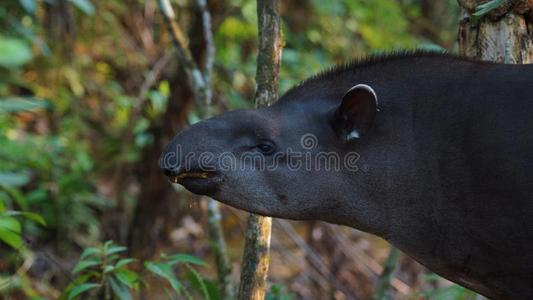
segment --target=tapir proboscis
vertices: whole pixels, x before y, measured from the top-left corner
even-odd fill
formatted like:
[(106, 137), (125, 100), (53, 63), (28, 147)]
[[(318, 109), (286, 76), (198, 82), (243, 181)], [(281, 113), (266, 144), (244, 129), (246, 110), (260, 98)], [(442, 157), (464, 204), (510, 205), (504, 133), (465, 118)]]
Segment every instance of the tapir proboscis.
[(533, 65), (512, 65), (483, 62), (442, 54), (411, 52), (372, 57), (334, 68), (310, 78), (289, 90), (272, 107), (232, 111), (195, 124), (176, 135), (166, 148), (160, 160), (160, 166), (171, 181), (179, 183), (193, 193), (207, 195), (231, 206), (262, 215), (299, 220), (319, 220), (353, 227), (380, 236), (437, 274), (493, 299), (533, 299)]

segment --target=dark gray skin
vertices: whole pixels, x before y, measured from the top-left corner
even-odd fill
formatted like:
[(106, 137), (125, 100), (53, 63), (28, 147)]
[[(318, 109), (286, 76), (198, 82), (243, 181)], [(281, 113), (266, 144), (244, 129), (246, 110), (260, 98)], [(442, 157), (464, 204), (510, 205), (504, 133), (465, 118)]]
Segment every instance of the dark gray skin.
[[(208, 195), (226, 204), (251, 212), (275, 217), (302, 220), (316, 219), (357, 228), (382, 237), (433, 271), (461, 285), (494, 299), (533, 299), (533, 66), (486, 63), (442, 55), (422, 53), (408, 53), (368, 59), (340, 67), (311, 78), (286, 93), (271, 107), (230, 112), (196, 124), (178, 134), (167, 147), (160, 161), (161, 167), (168, 176), (194, 193)], [(286, 154), (289, 148), (315, 157), (320, 151), (336, 153), (341, 157), (353, 152), (360, 154), (355, 171), (344, 166), (337, 170), (325, 170), (312, 163), (310, 168), (291, 169), (287, 163), (292, 154)], [(206, 151), (212, 153), (214, 159), (207, 164), (210, 171), (199, 178), (199, 163), (185, 164), (185, 155), (197, 155)], [(266, 170), (256, 164), (239, 158), (244, 153), (253, 153), (268, 162), (279, 159), (278, 167)], [(221, 168), (219, 159), (225, 152), (235, 155), (236, 169)], [(319, 144), (311, 149), (301, 145), (304, 134), (314, 134)], [(364, 83), (369, 87), (350, 88)]]

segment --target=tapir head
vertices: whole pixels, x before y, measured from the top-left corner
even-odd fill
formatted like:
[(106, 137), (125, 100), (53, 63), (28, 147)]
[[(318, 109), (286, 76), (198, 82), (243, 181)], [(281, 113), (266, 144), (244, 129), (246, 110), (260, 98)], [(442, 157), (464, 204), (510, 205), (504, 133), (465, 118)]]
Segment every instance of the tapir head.
[(160, 159), (160, 167), (172, 182), (180, 184), (193, 193), (206, 195), (234, 207), (258, 214), (291, 219), (321, 219), (339, 224), (342, 220), (328, 220), (337, 218), (339, 211), (349, 211), (354, 205), (368, 208), (367, 204), (354, 202), (354, 193), (361, 199), (365, 198), (361, 188), (353, 188), (358, 183), (353, 180), (360, 168), (357, 164), (359, 157), (358, 148), (363, 148), (375, 119), (377, 108), (377, 95), (370, 85), (360, 84), (337, 91), (321, 92), (296, 88), (288, 92), (275, 104), (266, 108), (233, 111), (197, 123), (177, 134), (166, 148)]

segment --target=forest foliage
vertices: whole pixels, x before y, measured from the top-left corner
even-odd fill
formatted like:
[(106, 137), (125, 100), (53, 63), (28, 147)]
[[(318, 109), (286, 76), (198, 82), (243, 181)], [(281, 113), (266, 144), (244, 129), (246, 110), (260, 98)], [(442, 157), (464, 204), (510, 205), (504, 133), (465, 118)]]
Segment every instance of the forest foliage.
[[(139, 295), (150, 296), (219, 299), (219, 293), (203, 227), (205, 223), (204, 208), (198, 198), (168, 184), (157, 169), (158, 156), (164, 144), (180, 129), (199, 120), (198, 108), (194, 103), (189, 85), (176, 59), (167, 28), (154, 0), (7, 0), (0, 6), (0, 295), (13, 299), (72, 299), (87, 295), (108, 299), (129, 299)], [(280, 81), (281, 93), (308, 76), (329, 66), (369, 54), (395, 50), (420, 48), (432, 51), (454, 51), (459, 10), (456, 1), (393, 0), (349, 0), (333, 1), (307, 0), (303, 1), (282, 1), (283, 54)], [(255, 1), (248, 0), (207, 1), (212, 17), (216, 52), (213, 79), (214, 112), (252, 107), (257, 50), (257, 21)], [(198, 36), (198, 14), (193, 1), (177, 0), (171, 2), (176, 9), (180, 24), (186, 31), (195, 60), (204, 60), (204, 46)], [(406, 297), (445, 295), (439, 299), (462, 299), (470, 296), (469, 292), (456, 286), (439, 290), (438, 278), (427, 275), (424, 280), (403, 284), (412, 288)], [(234, 267), (240, 258), (239, 212), (223, 208), (224, 227)], [(289, 299), (289, 289), (300, 297), (305, 296), (290, 285), (296, 275), (288, 270), (271, 274), (272, 285), (267, 299)], [(350, 291), (339, 290), (334, 287), (314, 291), (344, 299)], [(418, 266), (404, 271), (414, 278), (425, 272)], [(373, 292), (361, 283), (359, 297), (366, 298)], [(376, 243), (366, 236), (357, 236), (357, 243)], [(382, 262), (384, 257), (367, 249), (367, 254)], [(304, 235), (307, 225), (296, 224), (299, 234)], [(312, 236), (316, 230), (328, 231), (327, 227), (310, 227)], [(284, 250), (273, 248), (273, 261)], [(304, 256), (301, 249), (292, 249), (295, 255)], [(309, 246), (320, 255), (320, 247)], [(364, 282), (369, 284), (376, 280), (369, 277)]]

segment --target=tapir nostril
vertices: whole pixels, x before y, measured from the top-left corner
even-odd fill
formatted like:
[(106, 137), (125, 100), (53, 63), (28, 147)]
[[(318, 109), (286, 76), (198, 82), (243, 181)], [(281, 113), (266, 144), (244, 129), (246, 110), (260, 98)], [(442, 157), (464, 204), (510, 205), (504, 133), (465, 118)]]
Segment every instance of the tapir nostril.
[[(180, 171), (180, 168), (178, 164), (177, 165), (176, 157), (175, 153), (170, 151), (165, 151), (162, 155), (159, 160), (159, 167), (164, 174), (168, 177), (174, 177), (178, 175)], [(167, 148), (169, 147), (168, 145)]]
[(179, 174), (179, 170), (176, 168), (162, 168), (163, 173), (168, 177), (174, 177), (178, 175)]

